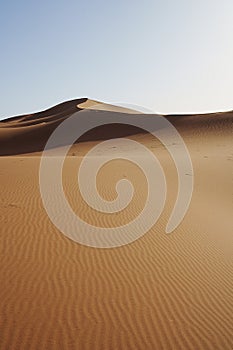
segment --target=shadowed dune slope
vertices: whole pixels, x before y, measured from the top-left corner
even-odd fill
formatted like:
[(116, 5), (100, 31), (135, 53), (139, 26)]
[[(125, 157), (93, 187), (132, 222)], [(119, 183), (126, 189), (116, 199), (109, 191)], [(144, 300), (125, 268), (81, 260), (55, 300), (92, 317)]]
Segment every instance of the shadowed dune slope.
[[(117, 107), (84, 98), (65, 102), (41, 112), (5, 119), (0, 122), (0, 155), (12, 155), (42, 151), (44, 149), (46, 142), (51, 134), (57, 127), (61, 123), (70, 116), (75, 113), (87, 109), (98, 118), (98, 110), (102, 110), (104, 114), (108, 111), (125, 113), (132, 113), (132, 110)], [(169, 115), (165, 117), (181, 131), (184, 127), (186, 132), (191, 131), (191, 132), (214, 131), (215, 129), (224, 128), (228, 130), (233, 120), (233, 112), (218, 113), (199, 115)], [(144, 131), (134, 126), (128, 125), (110, 124), (101, 126), (89, 131), (78, 140), (81, 141), (92, 141), (104, 139), (108, 139), (143, 133)], [(150, 115), (144, 115), (146, 125), (146, 118), (150, 118)]]

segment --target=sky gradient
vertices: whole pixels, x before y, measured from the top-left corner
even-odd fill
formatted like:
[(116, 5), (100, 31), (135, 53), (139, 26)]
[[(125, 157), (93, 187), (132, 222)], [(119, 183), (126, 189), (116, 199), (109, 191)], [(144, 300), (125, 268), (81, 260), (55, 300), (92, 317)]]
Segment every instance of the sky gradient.
[(0, 43), (1, 47), (0, 64), (1, 91), (0, 118), (42, 110), (65, 100), (81, 97), (87, 97), (111, 103), (125, 103), (143, 106), (159, 113), (182, 113), (233, 110), (233, 0), (217, 0), (148, 0), (144, 2), (137, 0), (101, 1), (24, 1), (10, 1), (6, 2), (0, 1)]

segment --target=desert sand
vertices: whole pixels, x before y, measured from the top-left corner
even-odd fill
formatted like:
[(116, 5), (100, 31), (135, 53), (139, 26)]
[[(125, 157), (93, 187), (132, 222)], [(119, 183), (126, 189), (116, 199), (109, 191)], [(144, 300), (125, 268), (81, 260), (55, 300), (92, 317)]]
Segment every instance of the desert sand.
[(176, 349), (217, 349), (222, 350), (233, 349), (233, 140), (233, 112), (216, 113), (199, 115), (175, 115), (165, 116), (177, 129), (183, 138), (191, 155), (194, 171), (194, 189), (190, 207), (184, 219), (174, 232), (168, 235), (163, 232), (175, 202), (177, 190), (176, 169), (166, 149), (153, 136), (133, 127), (111, 126), (99, 128), (85, 135), (81, 141), (73, 146), (64, 165), (64, 188), (73, 210), (85, 220), (97, 226), (114, 227), (133, 219), (142, 209), (145, 201), (147, 185), (143, 173), (133, 164), (124, 160), (114, 160), (103, 167), (97, 181), (99, 191), (105, 199), (112, 200), (116, 196), (115, 185), (118, 180), (125, 177), (131, 180), (135, 188), (133, 200), (125, 210), (116, 214), (100, 214), (88, 207), (81, 197), (77, 183), (77, 169), (87, 151), (103, 139), (118, 137), (128, 137), (148, 147), (160, 161), (166, 175), (168, 189), (165, 207), (159, 220), (151, 230), (135, 242), (115, 249), (95, 249), (74, 242), (62, 234), (48, 218), (41, 199), (39, 187), (39, 169), (41, 152), (52, 130), (73, 113), (84, 108), (91, 108), (98, 118), (98, 102), (81, 99), (66, 102), (42, 112), (7, 119), (0, 122), (0, 246), (1, 252), (0, 285), (0, 348), (5, 350), (46, 349), (114, 350), (119, 349), (145, 350)]

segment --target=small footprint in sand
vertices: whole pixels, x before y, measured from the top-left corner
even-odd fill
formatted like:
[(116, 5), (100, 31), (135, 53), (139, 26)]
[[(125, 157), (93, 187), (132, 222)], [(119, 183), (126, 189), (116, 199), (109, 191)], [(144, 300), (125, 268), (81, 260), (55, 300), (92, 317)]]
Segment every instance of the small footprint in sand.
[(10, 204), (3, 205), (4, 208), (12, 207), (13, 208), (20, 208), (20, 206), (14, 203), (10, 203)]

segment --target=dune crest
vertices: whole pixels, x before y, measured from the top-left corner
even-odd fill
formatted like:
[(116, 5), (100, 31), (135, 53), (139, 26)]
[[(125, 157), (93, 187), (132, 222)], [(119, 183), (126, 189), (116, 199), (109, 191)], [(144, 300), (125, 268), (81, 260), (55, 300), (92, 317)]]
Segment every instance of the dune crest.
[[(43, 150), (47, 140), (57, 126), (74, 113), (87, 109), (95, 114), (99, 111), (118, 113), (137, 114), (143, 114), (132, 109), (116, 106), (85, 98), (82, 98), (64, 102), (40, 112), (19, 116), (13, 117), (0, 121), (0, 155), (12, 155), (39, 152)], [(180, 132), (184, 128), (186, 132), (212, 132), (221, 128), (229, 132), (233, 118), (233, 112), (226, 112), (224, 113), (216, 113), (200, 115), (171, 115), (165, 116)], [(132, 126), (123, 126), (115, 124), (100, 127), (96, 130), (89, 132), (80, 139), (80, 141), (92, 141), (122, 137), (145, 132)]]

